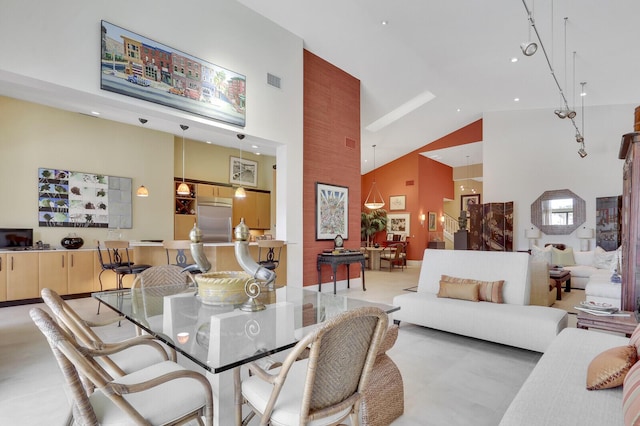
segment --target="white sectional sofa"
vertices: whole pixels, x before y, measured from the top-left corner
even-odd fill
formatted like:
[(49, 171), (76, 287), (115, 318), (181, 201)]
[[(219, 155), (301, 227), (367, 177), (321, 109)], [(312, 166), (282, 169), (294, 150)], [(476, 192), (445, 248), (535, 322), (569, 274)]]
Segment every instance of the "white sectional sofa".
[(622, 336), (587, 330), (572, 328), (567, 328), (560, 333), (543, 355), (511, 403), (500, 422), (500, 426), (521, 426), (590, 425), (623, 425), (622, 387), (588, 391), (586, 387), (588, 366), (597, 355), (610, 348), (628, 345), (630, 339)]
[[(527, 253), (505, 252), (487, 252), (460, 250), (439, 250), (425, 249), (417, 291), (396, 296), (393, 301), (394, 305), (400, 306), (400, 310), (394, 313), (394, 320), (399, 323), (403, 321), (449, 332), (544, 353), (559, 332), (567, 326), (567, 313), (563, 310), (542, 306), (529, 306), (531, 284), (529, 267), (530, 257)], [(502, 295), (505, 303), (478, 302), (449, 298), (438, 297), (441, 275), (486, 281), (504, 280)]]

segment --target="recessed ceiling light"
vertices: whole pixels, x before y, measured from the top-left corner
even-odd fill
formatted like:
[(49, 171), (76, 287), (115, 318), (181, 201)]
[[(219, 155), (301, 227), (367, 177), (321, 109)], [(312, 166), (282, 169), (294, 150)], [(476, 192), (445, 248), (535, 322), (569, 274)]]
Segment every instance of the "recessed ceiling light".
[(255, 156), (256, 155), (260, 156), (262, 154), (259, 152), (255, 152)]
[(100, 112), (96, 111), (91, 111), (91, 114), (94, 115), (99, 116), (100, 114)]
[(456, 112), (457, 110), (457, 112), (461, 112), (461, 108), (457, 108)]
[(518, 62), (518, 58), (516, 57), (512, 57), (510, 61), (513, 63)]
[(206, 141), (207, 144), (213, 144), (213, 142), (211, 141)]
[(257, 149), (258, 147), (258, 146), (254, 144), (255, 145), (250, 146), (253, 148), (251, 149)]
[(386, 26), (388, 23), (388, 21), (384, 20), (382, 20), (381, 23), (381, 25)]
[(520, 98), (516, 98), (518, 97), (514, 98), (515, 103), (516, 102), (519, 102), (520, 100)]

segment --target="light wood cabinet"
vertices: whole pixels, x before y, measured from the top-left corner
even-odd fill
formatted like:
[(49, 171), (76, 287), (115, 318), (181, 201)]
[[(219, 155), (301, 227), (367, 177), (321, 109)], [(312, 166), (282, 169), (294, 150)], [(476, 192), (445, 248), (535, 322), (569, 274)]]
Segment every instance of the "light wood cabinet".
[(196, 215), (174, 215), (174, 240), (189, 240), (189, 233), (193, 227), (196, 220)]
[(270, 193), (266, 192), (248, 191), (247, 189), (245, 198), (233, 198), (233, 222), (234, 226), (240, 223), (241, 218), (245, 218), (245, 224), (251, 229), (270, 229)]
[(38, 253), (28, 252), (30, 253), (11, 253), (7, 254), (7, 300), (15, 300), (39, 298), (39, 280)]
[(0, 302), (7, 300), (7, 255), (0, 253)]
[(94, 252), (87, 250), (85, 251), (75, 251), (67, 253), (68, 269), (68, 294), (72, 294), (89, 293), (94, 291), (94, 264), (93, 260)]
[(43, 288), (48, 288), (54, 291), (60, 295), (68, 294), (67, 283), (68, 283), (67, 252), (58, 251), (60, 252), (46, 252), (38, 253), (39, 259), (38, 267), (39, 271), (39, 284), (38, 293), (40, 293)]
[(233, 187), (228, 186), (205, 184), (197, 184), (197, 197), (200, 198), (204, 197), (205, 198), (219, 197), (220, 198), (232, 198), (235, 191)]

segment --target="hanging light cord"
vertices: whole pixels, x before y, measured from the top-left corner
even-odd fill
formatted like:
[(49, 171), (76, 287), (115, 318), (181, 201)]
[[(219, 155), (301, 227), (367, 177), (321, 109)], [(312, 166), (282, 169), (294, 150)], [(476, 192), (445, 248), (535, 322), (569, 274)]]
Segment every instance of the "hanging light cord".
[[(526, 3), (526, 0), (522, 0), (530, 25), (533, 29), (540, 46), (542, 50), (547, 63), (551, 74), (558, 89), (563, 102), (564, 107), (566, 111), (570, 110), (567, 99), (555, 73), (552, 65), (535, 23), (534, 19)], [(576, 134), (581, 136), (581, 133), (576, 122), (574, 118), (568, 117), (576, 131)], [(565, 18), (565, 25), (567, 20), (569, 18)]]

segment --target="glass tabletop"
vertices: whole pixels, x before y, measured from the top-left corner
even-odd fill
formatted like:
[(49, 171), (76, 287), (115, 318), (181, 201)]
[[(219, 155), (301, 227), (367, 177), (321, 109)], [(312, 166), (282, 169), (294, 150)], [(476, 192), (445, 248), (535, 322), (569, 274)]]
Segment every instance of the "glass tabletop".
[(153, 292), (140, 289), (111, 291), (92, 293), (94, 297), (144, 330), (174, 348), (178, 352), (212, 373), (219, 373), (235, 367), (293, 347), (297, 341), (317, 325), (346, 311), (366, 306), (377, 306), (389, 314), (399, 309), (395, 306), (355, 299), (342, 295), (288, 287), (278, 290), (278, 300), (273, 292), (262, 293), (265, 310), (254, 312), (246, 312), (239, 309), (239, 305), (216, 305), (203, 303), (194, 290), (179, 289), (177, 294), (173, 290), (174, 286), (154, 286)]

